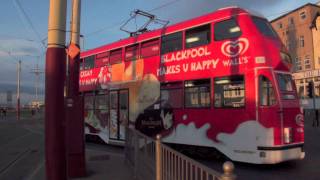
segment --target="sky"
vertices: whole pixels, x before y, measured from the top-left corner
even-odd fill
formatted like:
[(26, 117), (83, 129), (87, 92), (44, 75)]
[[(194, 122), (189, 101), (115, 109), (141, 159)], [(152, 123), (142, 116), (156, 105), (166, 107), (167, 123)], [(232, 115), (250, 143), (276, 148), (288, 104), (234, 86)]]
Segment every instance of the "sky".
[[(211, 12), (219, 8), (236, 5), (260, 13), (270, 20), (275, 18), (308, 2), (315, 3), (320, 0), (216, 0), (116, 0), (112, 1), (108, 0), (82, 0), (81, 17), (81, 33), (84, 37), (81, 41), (82, 49), (91, 49), (121, 39), (128, 37), (128, 34), (119, 30), (120, 26), (130, 17), (130, 13), (137, 8), (151, 13), (155, 15), (160, 19), (167, 20), (172, 24), (195, 17)], [(22, 102), (26, 103), (31, 100), (35, 83), (35, 75), (31, 73), (37, 64), (42, 71), (44, 70), (46, 45), (47, 41), (48, 13), (49, 7), (49, 0), (1, 0), (0, 13), (0, 105), (5, 98), (3, 94), (9, 90), (15, 92), (17, 74), (16, 69), (18, 60), (22, 60), (22, 76), (21, 80), (22, 92), (27, 95), (21, 97)], [(71, 9), (70, 7), (71, 0), (68, 1), (67, 31), (69, 27)], [(41, 94), (44, 90), (44, 74), (41, 74), (40, 80)], [(130, 30), (136, 29), (131, 21), (126, 28)], [(138, 26), (145, 20), (141, 18), (137, 20)], [(66, 42), (70, 41), (67, 38)]]

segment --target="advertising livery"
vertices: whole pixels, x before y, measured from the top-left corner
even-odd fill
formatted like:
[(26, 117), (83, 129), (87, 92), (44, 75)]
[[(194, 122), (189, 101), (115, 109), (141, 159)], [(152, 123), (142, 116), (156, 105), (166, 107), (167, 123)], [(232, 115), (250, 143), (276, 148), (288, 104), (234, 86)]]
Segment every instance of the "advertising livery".
[(290, 73), (291, 61), (289, 56), (275, 33), (266, 19), (250, 13), (240, 8), (225, 8), (203, 16), (122, 40), (81, 53), (80, 90), (83, 95), (85, 104), (85, 133), (98, 136), (107, 143), (114, 144), (124, 144), (126, 127), (135, 128), (151, 137), (161, 133), (162, 142), (214, 148), (232, 160), (237, 161), (260, 164), (273, 164), (285, 161), (304, 158), (304, 120), (300, 108), (295, 86)]

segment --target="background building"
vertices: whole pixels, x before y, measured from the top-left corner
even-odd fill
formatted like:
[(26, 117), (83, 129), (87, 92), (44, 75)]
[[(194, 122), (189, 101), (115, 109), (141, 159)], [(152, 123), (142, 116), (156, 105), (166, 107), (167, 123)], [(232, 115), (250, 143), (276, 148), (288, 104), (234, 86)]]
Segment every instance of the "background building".
[(315, 4), (308, 3), (289, 12), (271, 21), (272, 26), (278, 34), (280, 38), (289, 51), (293, 61), (294, 66), (293, 71), (293, 76), (295, 80), (297, 87), (298, 93), (301, 97), (305, 97), (307, 93), (307, 87), (309, 81), (313, 81), (315, 86), (315, 94), (320, 97), (320, 26), (320, 3)]

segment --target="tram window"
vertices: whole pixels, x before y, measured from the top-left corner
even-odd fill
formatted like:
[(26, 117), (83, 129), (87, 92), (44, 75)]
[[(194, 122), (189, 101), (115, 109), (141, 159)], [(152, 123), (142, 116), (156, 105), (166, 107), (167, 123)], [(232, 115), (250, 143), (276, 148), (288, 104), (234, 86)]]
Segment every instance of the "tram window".
[(110, 52), (110, 56), (109, 58), (110, 64), (114, 64), (121, 63), (122, 59), (122, 49), (116, 49), (118, 50), (114, 50)]
[(259, 89), (260, 95), (260, 105), (263, 106), (270, 106), (276, 104), (276, 100), (275, 93), (273, 86), (270, 80), (264, 76), (260, 76), (259, 78), (259, 82), (260, 90)]
[(159, 39), (154, 39), (156, 40), (146, 41), (148, 42), (143, 42), (141, 46), (141, 57), (143, 58), (159, 55)]
[(185, 81), (185, 87), (184, 92), (185, 90), (185, 95), (184, 100), (186, 109), (187, 108), (203, 108), (210, 107), (210, 79), (204, 79), (202, 80), (197, 80)]
[(135, 60), (138, 59), (138, 54), (139, 48), (138, 44), (132, 46), (126, 47), (125, 54), (125, 60), (127, 61), (131, 60)]
[(210, 43), (210, 32), (211, 32), (210, 28), (210, 24), (202, 26), (187, 30), (185, 36), (186, 36), (185, 43), (185, 47), (187, 48), (191, 48), (208, 44)]
[(127, 110), (128, 108), (128, 95), (125, 89), (124, 91), (120, 91), (119, 101), (120, 109), (123, 110)]
[(178, 32), (176, 33), (170, 34), (162, 37), (161, 42), (161, 54), (165, 54), (170, 52), (177, 51), (182, 49), (182, 32)]
[(242, 33), (240, 28), (237, 24), (236, 20), (234, 19), (228, 19), (230, 20), (220, 21), (222, 22), (217, 22), (214, 27), (214, 39), (217, 41), (234, 38), (236, 38), (240, 37)]
[(94, 97), (96, 97), (92, 94), (88, 94), (84, 96), (84, 106), (86, 110), (93, 110), (94, 108)]
[(84, 68), (85, 70), (94, 68), (94, 56), (91, 56), (84, 58)]
[(84, 69), (83, 66), (83, 59), (81, 59), (79, 65), (79, 67), (80, 71)]
[(102, 52), (104, 53), (100, 53), (96, 55), (95, 66), (96, 67), (100, 67), (105, 66), (109, 64), (109, 53), (107, 52)]
[(95, 98), (95, 109), (99, 109), (108, 110), (108, 95), (106, 94), (98, 94), (100, 95), (96, 95)]
[(224, 108), (222, 107), (233, 108), (240, 108), (245, 106), (245, 91), (244, 76), (231, 76), (227, 77), (215, 78), (214, 89), (214, 106), (218, 108)]
[(161, 108), (182, 108), (183, 104), (183, 100), (182, 96), (183, 92), (182, 86), (182, 82), (175, 82), (171, 83), (165, 83), (161, 84), (161, 97), (160, 95), (161, 103)]
[(273, 29), (269, 22), (265, 19), (257, 17), (252, 17), (252, 19), (255, 25), (256, 25), (260, 32), (266, 36), (267, 36), (271, 37), (276, 38), (278, 37), (276, 33)]

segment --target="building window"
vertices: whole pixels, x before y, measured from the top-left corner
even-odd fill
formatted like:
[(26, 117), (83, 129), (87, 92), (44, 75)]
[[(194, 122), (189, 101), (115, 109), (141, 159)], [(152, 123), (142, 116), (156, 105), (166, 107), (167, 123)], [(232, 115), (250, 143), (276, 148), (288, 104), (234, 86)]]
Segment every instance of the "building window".
[(296, 60), (295, 65), (296, 63), (296, 69), (297, 71), (301, 71), (302, 69), (302, 67), (301, 58), (298, 58), (297, 56)]
[(185, 81), (185, 107), (188, 108), (203, 108), (210, 107), (210, 79), (204, 79), (200, 80), (197, 80)]
[(215, 107), (220, 108), (226, 107), (227, 108), (240, 108), (245, 106), (245, 91), (244, 76), (228, 76), (230, 77), (215, 78), (214, 87), (214, 103)]
[(161, 54), (165, 54), (170, 52), (177, 51), (182, 49), (182, 32), (178, 32), (176, 33), (170, 34), (162, 37), (161, 42)]
[(299, 40), (300, 44), (300, 47), (304, 47), (304, 36), (300, 36)]
[(291, 17), (289, 19), (289, 25), (293, 25), (294, 23), (294, 19), (295, 18)]
[(311, 68), (310, 55), (309, 57), (308, 54), (305, 58), (304, 63), (305, 67), (305, 71), (306, 70), (312, 69)]
[(278, 28), (281, 29), (282, 29), (283, 26), (281, 22), (278, 23)]
[(300, 17), (302, 20), (306, 18), (306, 12), (301, 12), (300, 15)]
[(208, 44), (210, 43), (210, 32), (211, 32), (210, 28), (210, 24), (209, 24), (207, 25), (206, 25), (198, 27), (192, 29), (186, 30), (185, 37), (186, 35), (185, 42), (185, 47), (187, 48), (191, 48)]
[(240, 37), (242, 33), (240, 28), (237, 23), (235, 19), (228, 19), (230, 20), (220, 21), (222, 22), (217, 22), (214, 27), (214, 38), (216, 41)]
[(162, 83), (161, 86), (161, 93), (160, 100), (161, 98), (160, 104), (161, 102), (161, 108), (165, 109), (178, 108), (182, 108), (183, 104), (183, 83), (181, 82), (172, 82), (170, 83)]

